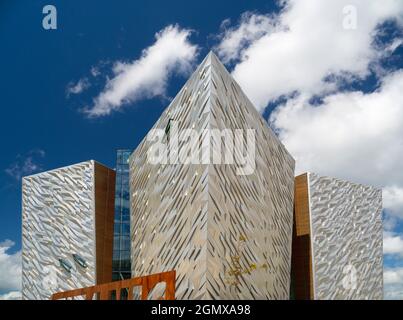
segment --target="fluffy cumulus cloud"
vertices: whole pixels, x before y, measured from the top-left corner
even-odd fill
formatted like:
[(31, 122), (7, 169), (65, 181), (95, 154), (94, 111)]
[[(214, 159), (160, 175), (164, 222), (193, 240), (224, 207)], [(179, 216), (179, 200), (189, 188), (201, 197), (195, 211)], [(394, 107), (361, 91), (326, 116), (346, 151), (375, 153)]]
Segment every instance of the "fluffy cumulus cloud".
[(18, 293), (21, 288), (21, 251), (13, 253), (7, 253), (15, 244), (12, 240), (6, 240), (0, 243), (0, 292), (6, 292), (6, 294), (0, 295), (0, 299), (10, 299), (18, 297)]
[(115, 62), (113, 69), (113, 77), (107, 81), (104, 89), (98, 96), (94, 98), (93, 103), (90, 107), (84, 109), (84, 112), (90, 117), (97, 117), (109, 115), (111, 112), (119, 110), (127, 103), (132, 103), (140, 99), (165, 95), (168, 80), (170, 75), (174, 73), (185, 74), (189, 72), (197, 55), (197, 46), (190, 43), (189, 38), (192, 30), (182, 29), (176, 25), (170, 25), (156, 34), (154, 44), (144, 50), (140, 58), (130, 62)]
[(0, 300), (21, 300), (22, 296), (21, 292), (19, 291), (13, 291), (0, 295)]
[[(384, 244), (385, 261), (393, 261), (393, 265), (385, 265), (385, 298), (403, 298), (403, 269), (400, 264), (403, 254), (403, 239), (400, 228), (403, 217), (403, 172), (402, 168), (403, 148), (403, 70), (389, 67), (394, 64), (384, 63), (402, 44), (403, 2), (394, 0), (354, 0), (346, 2), (337, 0), (279, 0), (281, 10), (276, 14), (268, 15), (253, 13), (243, 14), (238, 25), (233, 26), (227, 21), (223, 24), (220, 42), (215, 49), (223, 60), (233, 66), (233, 75), (261, 113), (270, 105), (275, 107), (268, 119), (270, 124), (297, 161), (296, 173), (311, 171), (376, 186), (383, 189), (383, 199), (385, 211), (385, 227)], [(376, 79), (377, 85), (375, 89), (358, 90), (369, 76)], [(386, 27), (391, 25), (397, 31), (385, 37)]]
[(29, 175), (37, 172), (42, 169), (41, 161), (45, 156), (45, 151), (40, 149), (34, 149), (24, 154), (18, 154), (14, 162), (9, 165), (5, 170), (5, 173), (17, 181), (20, 181), (23, 176)]
[(403, 299), (403, 267), (398, 267), (396, 268), (389, 268), (385, 269), (384, 274), (385, 299), (399, 299), (399, 300)]
[(403, 218), (403, 182), (402, 182), (399, 187), (397, 184), (385, 187), (383, 190), (383, 200), (389, 211), (389, 212), (398, 217)]
[(385, 231), (383, 244), (384, 248), (384, 254), (389, 255), (394, 255), (398, 256), (403, 257), (403, 237), (398, 234), (391, 232), (386, 232)]
[(224, 61), (235, 60), (236, 64), (232, 74), (259, 110), (263, 110), (269, 102), (285, 95), (298, 91), (308, 94), (321, 94), (337, 90), (338, 83), (363, 78), (368, 75), (371, 64), (393, 49), (390, 44), (385, 48), (380, 44), (374, 43), (374, 37), (380, 24), (392, 18), (402, 23), (403, 2), (392, 0), (376, 0), (372, 1), (354, 0), (346, 2), (337, 0), (290, 0), (281, 2), (283, 10), (277, 15), (244, 14), (238, 26), (226, 29), (221, 35), (222, 39), (216, 50)]
[(222, 22), (221, 27), (222, 31), (220, 44), (216, 48), (218, 54), (224, 63), (227, 63), (239, 59), (242, 49), (250, 45), (253, 41), (257, 40), (263, 36), (268, 34), (268, 32), (275, 30), (275, 18), (270, 16), (254, 14), (250, 12), (246, 12), (241, 17), (241, 22), (237, 28), (230, 27), (231, 20), (227, 19)]
[(368, 93), (357, 91), (339, 93), (326, 96), (320, 106), (310, 103), (309, 96), (302, 95), (288, 100), (285, 104), (278, 107), (271, 115), (271, 123), (277, 129), (281, 139), (297, 160), (297, 173), (307, 170), (382, 187), (386, 187), (385, 207), (393, 207), (395, 214), (403, 214), (397, 211), (401, 204), (401, 188), (403, 184), (402, 158), (403, 152), (403, 71), (397, 71), (384, 78), (378, 90)]
[[(84, 91), (90, 87), (91, 85), (88, 79), (86, 78), (81, 78), (83, 79), (79, 79), (76, 83), (72, 82), (71, 82), (67, 85), (66, 92), (67, 97), (71, 96), (69, 95), (74, 95), (82, 93)], [(92, 67), (91, 71), (92, 75), (94, 70)]]

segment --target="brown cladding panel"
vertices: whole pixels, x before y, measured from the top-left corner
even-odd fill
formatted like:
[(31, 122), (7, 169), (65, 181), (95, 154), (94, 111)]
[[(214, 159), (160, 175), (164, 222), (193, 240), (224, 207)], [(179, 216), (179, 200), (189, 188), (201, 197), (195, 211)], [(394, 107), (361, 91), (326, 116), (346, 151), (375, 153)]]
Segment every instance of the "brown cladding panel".
[(292, 273), (295, 299), (300, 300), (309, 300), (313, 299), (313, 288), (311, 267), (312, 267), (310, 251), (310, 239), (309, 235), (305, 235), (294, 237), (292, 247)]
[(309, 201), (308, 182), (308, 173), (295, 177), (295, 192), (294, 215), (294, 223), (292, 251), (292, 272), (294, 287), (295, 298), (299, 300), (306, 299), (304, 300), (314, 299), (313, 288), (312, 258), (311, 253), (311, 245)]
[(308, 183), (308, 178), (306, 173), (295, 178), (295, 197), (294, 210), (295, 214), (296, 234), (297, 236), (306, 235), (310, 234), (309, 209)]
[(97, 284), (107, 283), (112, 281), (112, 264), (113, 242), (114, 216), (115, 175), (115, 171), (95, 162), (95, 200), (96, 240), (96, 272)]

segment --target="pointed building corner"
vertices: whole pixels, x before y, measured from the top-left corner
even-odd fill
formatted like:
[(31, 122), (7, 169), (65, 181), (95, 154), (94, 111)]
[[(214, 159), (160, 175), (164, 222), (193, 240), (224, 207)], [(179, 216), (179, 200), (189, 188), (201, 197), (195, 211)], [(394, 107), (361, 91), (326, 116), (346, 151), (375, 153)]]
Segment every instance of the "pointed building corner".
[(219, 58), (218, 57), (212, 49), (210, 49), (209, 54), (208, 52), (207, 57), (211, 58), (209, 59), (213, 58), (219, 61)]
[(210, 50), (208, 54), (204, 57), (202, 61), (199, 65), (196, 70), (199, 69), (203, 69), (204, 67), (212, 64), (212, 61), (214, 61), (214, 56), (216, 60), (217, 59), (218, 59), (212, 50)]
[[(216, 162), (211, 157), (194, 159), (191, 164), (182, 162), (175, 154), (165, 163), (150, 164), (147, 160), (148, 141), (144, 140), (132, 154), (130, 162), (130, 194), (136, 196), (131, 199), (131, 221), (137, 221), (136, 230), (141, 230), (141, 235), (132, 236), (132, 274), (148, 274), (168, 269), (176, 270), (177, 276), (183, 279), (176, 288), (176, 299), (288, 299), (290, 290), (291, 252), (295, 162), (213, 51), (210, 51), (156, 123), (154, 128), (165, 129), (172, 118), (172, 133), (175, 125), (182, 130), (189, 130), (203, 135), (198, 138), (211, 136), (205, 131), (228, 134), (242, 131), (245, 135), (250, 157), (227, 162), (225, 157), (221, 157), (222, 161)], [(228, 270), (245, 271), (237, 269), (237, 255), (243, 264), (247, 262), (246, 257), (238, 253), (240, 245), (245, 245), (246, 255), (253, 257), (247, 270), (248, 280), (244, 282)], [(217, 151), (219, 146), (209, 137), (200, 147), (204, 150)], [(236, 157), (243, 155), (240, 144), (232, 154)], [(194, 155), (201, 154), (200, 150), (192, 150)], [(168, 136), (164, 143), (168, 146)]]
[(203, 66), (207, 65), (211, 65), (213, 69), (214, 68), (217, 67), (221, 68), (226, 71), (226, 73), (230, 74), (226, 67), (224, 65), (216, 54), (213, 50), (210, 50), (203, 60), (200, 64), (198, 68), (203, 68)]
[(220, 59), (215, 53), (214, 51), (210, 50), (207, 56), (209, 60), (211, 65), (212, 65), (214, 69), (214, 67), (218, 67), (226, 71), (226, 73), (230, 74), (229, 70), (227, 69)]

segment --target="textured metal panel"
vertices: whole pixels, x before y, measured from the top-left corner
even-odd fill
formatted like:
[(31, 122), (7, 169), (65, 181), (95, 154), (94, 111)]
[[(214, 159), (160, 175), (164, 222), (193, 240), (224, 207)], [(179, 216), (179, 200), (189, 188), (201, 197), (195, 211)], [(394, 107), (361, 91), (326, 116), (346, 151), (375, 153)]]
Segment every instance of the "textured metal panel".
[(383, 258), (382, 219), (381, 215), (382, 207), (381, 190), (366, 186), (328, 177), (322, 177), (310, 172), (308, 181), (309, 185), (311, 229), (313, 256), (314, 290), (315, 299), (383, 299)]
[[(95, 234), (94, 161), (90, 161), (23, 178), (22, 227), (22, 293), (24, 299), (49, 299), (53, 292), (90, 286), (96, 283)], [(85, 269), (75, 264), (72, 256), (75, 252), (84, 258), (88, 265)], [(68, 260), (73, 268), (70, 274), (60, 267), (58, 262), (60, 258)]]
[[(200, 132), (204, 129), (256, 129), (256, 169), (252, 175), (242, 176), (235, 174), (236, 166), (220, 164), (179, 164), (153, 165), (147, 162), (148, 140), (144, 140), (133, 153), (130, 160), (132, 263), (132, 275), (137, 276), (174, 269), (177, 273), (177, 287), (176, 298), (181, 299), (289, 299), (294, 177), (294, 161), (289, 154), (215, 55), (210, 53), (200, 65), (156, 123), (153, 128), (165, 129), (170, 118), (178, 122), (180, 129), (193, 128)], [(240, 275), (234, 277), (234, 269), (241, 271)]]

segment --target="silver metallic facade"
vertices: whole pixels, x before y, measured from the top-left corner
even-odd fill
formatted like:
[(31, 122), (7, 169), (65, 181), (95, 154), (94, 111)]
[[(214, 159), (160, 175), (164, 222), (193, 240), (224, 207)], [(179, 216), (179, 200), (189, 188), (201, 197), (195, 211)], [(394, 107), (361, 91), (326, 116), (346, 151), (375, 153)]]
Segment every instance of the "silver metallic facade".
[[(22, 200), (22, 291), (23, 299), (49, 299), (51, 295), (56, 292), (85, 287), (96, 284), (95, 224), (94, 175), (94, 161), (88, 161), (77, 164), (23, 178), (22, 187), (23, 191)], [(72, 254), (78, 254), (87, 262), (87, 267), (83, 268), (74, 261)], [(60, 266), (59, 259), (64, 259), (73, 267), (70, 273)]]
[(314, 294), (315, 299), (383, 299), (383, 239), (381, 190), (371, 187), (309, 173), (308, 178), (310, 214)]
[(236, 166), (225, 164), (150, 164), (146, 159), (150, 146), (146, 136), (130, 157), (130, 187), (131, 209), (132, 277), (176, 269), (176, 299), (289, 299), (294, 183), (294, 160), (287, 151), (215, 55), (210, 53), (200, 65), (156, 123), (153, 128), (166, 129), (171, 119), (179, 124), (179, 129), (194, 129), (200, 132), (206, 129), (255, 129), (256, 135), (255, 170), (251, 175), (237, 175)]

